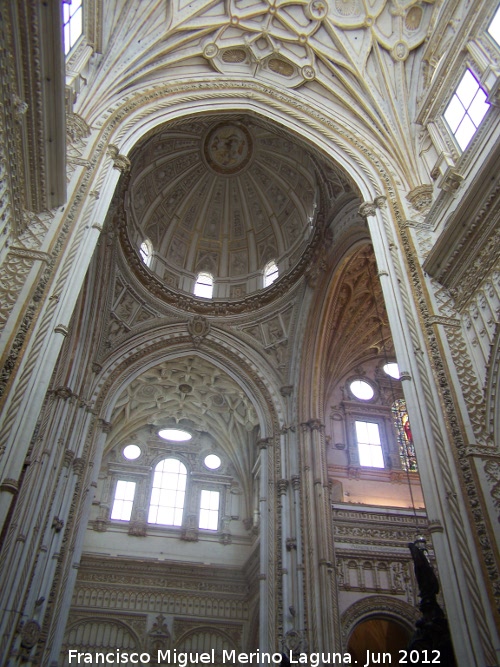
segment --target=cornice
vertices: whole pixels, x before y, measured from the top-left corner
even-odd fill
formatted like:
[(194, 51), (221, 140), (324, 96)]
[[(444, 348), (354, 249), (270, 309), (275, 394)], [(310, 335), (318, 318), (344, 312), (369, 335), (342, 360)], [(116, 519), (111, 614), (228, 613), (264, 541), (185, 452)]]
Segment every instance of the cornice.
[(496, 151), (486, 159), (482, 167), (465, 193), (456, 209), (449, 215), (446, 226), (431, 250), (423, 265), (424, 270), (449, 289), (457, 288), (464, 282), (471, 272), (477, 277), (477, 283), (481, 282), (481, 277), (490, 271), (497, 256), (493, 251), (480, 264), (476, 261), (483, 249), (487, 247), (491, 238), (496, 237), (500, 219), (500, 146)]

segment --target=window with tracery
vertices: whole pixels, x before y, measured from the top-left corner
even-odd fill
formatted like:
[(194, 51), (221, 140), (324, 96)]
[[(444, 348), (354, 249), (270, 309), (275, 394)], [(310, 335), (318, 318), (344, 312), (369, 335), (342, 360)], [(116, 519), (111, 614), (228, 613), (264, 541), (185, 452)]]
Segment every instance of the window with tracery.
[(213, 294), (213, 278), (211, 274), (203, 272), (199, 274), (195, 284), (194, 291), (194, 295), (202, 298), (211, 299)]
[(82, 35), (83, 31), (83, 4), (82, 0), (63, 0), (63, 19), (64, 41), (64, 47), (65, 55), (67, 55)]
[(392, 411), (394, 424), (396, 431), (399, 449), (399, 453), (401, 462), (401, 467), (405, 470), (412, 472), (418, 472), (415, 451), (408, 414), (406, 407), (406, 403), (402, 398), (393, 402)]
[(148, 519), (148, 523), (176, 526), (182, 526), (185, 496), (186, 492), (187, 469), (179, 459), (168, 458), (159, 462), (155, 468)]

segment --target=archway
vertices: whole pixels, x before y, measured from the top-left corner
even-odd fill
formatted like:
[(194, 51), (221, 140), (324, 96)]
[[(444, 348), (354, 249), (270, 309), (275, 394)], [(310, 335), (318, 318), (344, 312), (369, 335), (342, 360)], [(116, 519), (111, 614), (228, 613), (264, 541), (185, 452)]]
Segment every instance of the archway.
[(394, 620), (381, 616), (374, 616), (364, 620), (355, 627), (350, 636), (347, 645), (347, 649), (353, 661), (368, 667), (380, 664), (398, 664), (401, 658), (400, 650), (405, 650), (411, 637), (411, 631), (404, 625)]

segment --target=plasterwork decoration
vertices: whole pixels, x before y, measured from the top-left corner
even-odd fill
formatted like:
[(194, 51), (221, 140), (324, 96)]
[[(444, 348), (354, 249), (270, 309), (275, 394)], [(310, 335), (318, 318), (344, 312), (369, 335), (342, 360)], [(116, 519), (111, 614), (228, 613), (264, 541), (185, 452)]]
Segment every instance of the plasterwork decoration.
[(217, 173), (228, 175), (232, 175), (241, 171), (244, 169), (252, 157), (253, 150), (252, 139), (247, 129), (242, 125), (231, 124), (226, 122), (212, 128), (205, 140), (204, 147), (204, 156), (209, 166)]
[(486, 397), (483, 389), (487, 379), (487, 371), (491, 363), (490, 356), (497, 329), (497, 324), (500, 314), (500, 272), (496, 270), (481, 285), (479, 290), (469, 296), (468, 305), (461, 316), (456, 310), (454, 301), (447, 290), (435, 284), (435, 293), (442, 315), (438, 323), (435, 317), (430, 316), (430, 322), (445, 324), (444, 329), (450, 348), (473, 429), (477, 444), (485, 448), (485, 453), (491, 449), (493, 433), (486, 417)]
[[(399, 209), (394, 210), (399, 229), (408, 267), (409, 275), (424, 325), (430, 356), (439, 383), (444, 409), (451, 432), (451, 440), (454, 443), (467, 499), (468, 498), (477, 534), (482, 535), (477, 548), (480, 547), (497, 606), (500, 607), (500, 578), (485, 519), (486, 513), (481, 503), (476, 484), (475, 473), (473, 471), (464, 440), (434, 325), (429, 323), (430, 314), (421, 279), (420, 267), (417, 265), (417, 260)], [(453, 522), (461, 552), (464, 555), (465, 575), (477, 623), (482, 628), (483, 637), (488, 637), (488, 630), (484, 627), (484, 614), (481, 600), (477, 596), (476, 575), (469, 565), (471, 562), (470, 550), (460, 521), (455, 517), (454, 511)], [(443, 450), (437, 415), (432, 407), (432, 400), (427, 400), (443, 482), (452, 491), (454, 485), (447, 471), (450, 469)], [(426, 392), (431, 395), (430, 388), (426, 379), (426, 371), (424, 367), (421, 374)], [(450, 504), (456, 503), (453, 492), (447, 496)], [(485, 650), (491, 654), (492, 649), (487, 640)], [(405, 310), (407, 308), (406, 298), (404, 297)], [(417, 363), (422, 363), (417, 355)], [(456, 517), (460, 516), (457, 508)], [(418, 346), (417, 338), (414, 346)]]
[[(135, 645), (145, 650), (174, 647), (180, 650), (207, 650), (220, 646), (220, 640), (230, 643), (224, 648), (241, 650), (243, 631), (248, 625), (250, 618), (248, 581), (240, 570), (225, 568), (210, 568), (210, 576), (207, 576), (207, 567), (194, 565), (188, 570), (180, 565), (156, 562), (149, 565), (147, 571), (138, 563), (127, 559), (117, 568), (116, 560), (86, 555), (80, 568), (63, 649), (74, 646), (83, 650), (79, 638), (84, 627), (89, 637), (85, 643), (89, 649), (101, 648), (104, 644), (98, 627), (100, 623), (107, 626), (109, 647), (119, 638), (123, 641), (122, 649)], [(146, 617), (154, 618), (150, 631), (146, 629)], [(198, 640), (198, 646), (191, 643)]]
[(158, 651), (160, 650), (164, 651), (170, 648), (171, 641), (171, 637), (165, 617), (163, 614), (159, 614), (156, 618), (154, 623), (148, 634), (149, 642), (149, 653), (156, 656)]
[[(331, 0), (314, 0), (303, 5), (293, 0), (276, 3), (266, 0), (255, 0), (244, 4), (237, 0), (231, 0), (226, 9), (223, 4), (194, 6), (189, 10), (178, 1), (170, 5), (169, 26), (163, 45), (164, 62), (168, 62), (177, 34), (181, 31), (184, 36), (191, 30), (191, 48), (186, 51), (191, 55), (202, 52), (212, 66), (228, 76), (235, 66), (241, 68), (246, 60), (250, 61), (248, 67), (257, 67), (257, 76), (268, 77), (272, 71), (264, 65), (276, 60), (283, 62), (275, 76), (281, 86), (286, 79), (282, 72), (294, 70), (303, 80), (292, 77), (291, 85), (296, 86), (314, 78), (334, 96), (355, 96), (357, 103), (350, 105), (354, 110), (361, 101), (364, 112), (375, 118), (383, 118), (379, 130), (391, 142), (395, 136), (410, 157), (411, 168), (415, 166), (415, 154), (410, 139), (412, 132), (405, 119), (405, 98), (411, 87), (411, 70), (406, 71), (405, 63), (410, 53), (425, 41), (433, 7), (416, 1), (400, 7), (381, 0), (368, 7), (358, 2), (342, 3)], [(222, 58), (229, 51), (242, 53), (241, 58)], [(386, 103), (388, 97), (401, 101), (399, 105), (390, 107)], [(213, 28), (208, 35), (199, 27), (209, 25)], [(359, 82), (367, 82), (360, 99)], [(385, 74), (382, 87), (379, 79), (381, 71)], [(385, 64), (381, 68), (376, 66), (376, 62)], [(392, 137), (385, 130), (391, 127)]]
[[(490, 484), (491, 492), (491, 497), (492, 495), (494, 505), (500, 510), (500, 462), (497, 460), (488, 460), (484, 466), (484, 470), (487, 478)], [(499, 518), (500, 521), (500, 515)]]
[(416, 604), (415, 587), (411, 573), (410, 563), (406, 560), (394, 560), (382, 553), (375, 554), (372, 550), (369, 557), (365, 554), (337, 554), (336, 571), (337, 583), (340, 590), (354, 592), (378, 592), (396, 595), (404, 595), (409, 604)]
[(62, 648), (61, 654), (66, 661), (69, 647), (82, 652), (111, 651), (118, 649), (125, 651), (145, 649), (148, 647), (142, 645), (140, 638), (146, 635), (146, 616), (137, 614), (123, 614), (114, 618), (108, 614), (99, 614), (82, 610), (70, 612), (66, 633)]
[(357, 624), (376, 615), (378, 617), (383, 616), (398, 622), (405, 621), (409, 630), (413, 629), (416, 622), (420, 615), (415, 606), (406, 603), (395, 598), (381, 595), (367, 597), (352, 604), (342, 615), (341, 620), (343, 646), (346, 647), (349, 637)]
[(25, 279), (31, 270), (33, 265), (33, 258), (24, 256), (20, 256), (16, 253), (9, 252), (8, 256), (3, 263), (1, 269), (3, 290), (2, 302), (0, 308), (0, 330), (3, 330), (16, 303), (20, 292), (24, 284)]
[[(198, 428), (217, 435), (220, 442), (234, 450), (232, 454), (235, 461), (240, 460), (241, 470), (247, 470), (250, 479), (252, 462), (247, 459), (247, 452), (236, 443), (247, 442), (248, 435), (258, 423), (255, 409), (249, 399), (229, 375), (207, 361), (191, 355), (155, 366), (135, 379), (119, 397), (112, 417), (114, 437), (125, 437), (129, 423), (164, 426), (168, 415), (171, 420), (184, 419), (191, 420)], [(228, 433), (231, 433), (231, 443), (228, 442)], [(191, 388), (188, 392), (184, 386)]]
[(119, 171), (124, 174), (128, 173), (130, 171), (131, 165), (130, 159), (126, 156), (121, 154), (118, 147), (112, 144), (108, 145), (108, 153), (112, 159), (113, 163), (113, 167)]
[(30, 655), (31, 651), (41, 637), (41, 629), (39, 623), (33, 619), (29, 619), (21, 623), (20, 636), (21, 640), (20, 644), (20, 648), (17, 653), (17, 656), (24, 662), (30, 662)]
[(2, 83), (0, 91), (0, 233), (6, 238), (12, 233), (16, 236), (22, 228), (25, 188), (20, 131), (21, 131), (21, 119), (16, 112), (17, 84), (14, 69), (14, 56), (13, 35), (10, 22), (7, 17), (9, 12), (6, 6), (7, 12), (0, 28), (0, 41), (5, 57), (0, 59), (0, 76)]
[(192, 339), (193, 343), (195, 347), (199, 347), (205, 337), (209, 334), (211, 326), (209, 321), (205, 318), (201, 316), (195, 316), (188, 322), (187, 327), (189, 333)]
[(426, 211), (432, 206), (434, 186), (428, 184), (424, 184), (417, 187), (407, 194), (406, 198), (417, 212), (421, 213)]
[(88, 138), (90, 134), (90, 128), (82, 117), (74, 113), (68, 113), (66, 116), (66, 125), (67, 143), (66, 147), (67, 165), (67, 180), (69, 182), (74, 171), (77, 166), (83, 166), (90, 169), (91, 165), (91, 161), (81, 158), (88, 142)]
[(376, 349), (387, 354), (392, 350), (392, 340), (385, 311), (380, 282), (376, 280), (377, 270), (375, 257), (371, 246), (365, 246), (347, 260), (339, 273), (338, 281), (330, 308), (331, 320), (328, 325), (329, 337), (325, 348), (331, 350), (323, 376), (328, 379), (325, 388), (325, 395), (329, 395), (331, 388), (328, 384), (332, 385), (347, 373), (361, 364), (368, 349)]

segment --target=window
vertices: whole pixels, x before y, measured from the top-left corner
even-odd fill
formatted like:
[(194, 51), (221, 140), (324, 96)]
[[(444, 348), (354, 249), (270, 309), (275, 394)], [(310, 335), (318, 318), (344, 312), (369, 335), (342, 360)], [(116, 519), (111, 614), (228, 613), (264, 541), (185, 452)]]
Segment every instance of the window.
[(140, 252), (141, 258), (145, 265), (149, 267), (151, 264), (153, 249), (152, 244), (150, 240), (146, 238), (142, 243), (140, 247)]
[(141, 453), (142, 453), (140, 447), (134, 444), (130, 444), (125, 447), (122, 452), (124, 457), (128, 460), (135, 460), (140, 457)]
[(406, 404), (403, 398), (395, 401), (392, 407), (392, 413), (398, 441), (400, 459), (402, 469), (412, 472), (417, 472), (417, 466), (415, 451)]
[(64, 0), (63, 4), (64, 48), (65, 54), (66, 56), (76, 43), (82, 34), (83, 30), (83, 13), (82, 0)]
[(500, 7), (498, 7), (492, 20), (488, 28), (488, 32), (498, 45), (500, 46)]
[(214, 454), (210, 454), (205, 457), (204, 462), (205, 466), (211, 470), (217, 470), (221, 465), (221, 461), (220, 457)]
[(266, 266), (264, 270), (264, 288), (270, 286), (277, 279), (279, 274), (278, 272), (278, 268), (274, 260), (269, 262)]
[(207, 273), (200, 273), (197, 279), (195, 284), (194, 291), (195, 296), (196, 296), (208, 299), (212, 299), (213, 289), (213, 278), (211, 274)]
[(351, 392), (357, 399), (366, 401), (371, 400), (374, 396), (374, 390), (372, 386), (367, 382), (363, 380), (354, 380), (349, 384), (349, 388)]
[(444, 117), (459, 146), (463, 151), (467, 147), (478, 128), (486, 113), (490, 105), (486, 100), (487, 96), (484, 90), (480, 87), (479, 83), (471, 71), (467, 69), (453, 96), (444, 113)]
[(177, 526), (182, 526), (184, 502), (185, 498), (187, 475), (187, 469), (178, 459), (164, 459), (158, 463), (155, 469), (153, 483), (148, 519), (149, 523)]
[(199, 527), (201, 529), (213, 530), (216, 531), (218, 528), (219, 506), (219, 491), (201, 490), (200, 506)]
[(169, 428), (158, 430), (159, 437), (167, 441), (180, 442), (190, 441), (192, 437), (191, 434), (186, 431), (179, 429)]
[(360, 465), (369, 467), (384, 468), (384, 462), (380, 438), (379, 425), (376, 423), (361, 421), (355, 421), (356, 436)]
[(125, 521), (129, 521), (131, 516), (135, 491), (136, 483), (134, 482), (119, 480), (116, 485), (115, 495), (111, 515), (111, 519)]
[(398, 364), (395, 362), (388, 362), (390, 363), (386, 363), (383, 367), (384, 372), (391, 377), (398, 380), (400, 379), (400, 373)]

